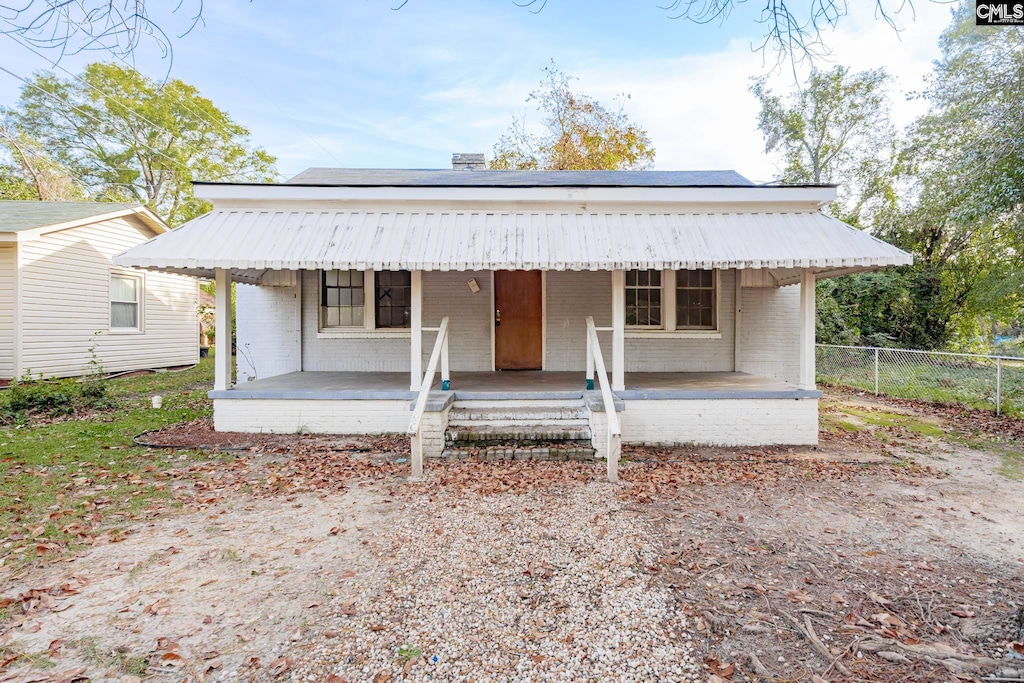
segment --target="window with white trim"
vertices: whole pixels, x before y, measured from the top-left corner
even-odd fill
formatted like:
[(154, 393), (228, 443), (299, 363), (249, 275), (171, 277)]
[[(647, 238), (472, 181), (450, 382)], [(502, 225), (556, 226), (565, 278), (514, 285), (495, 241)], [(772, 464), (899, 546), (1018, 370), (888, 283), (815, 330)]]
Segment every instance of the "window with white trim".
[(115, 330), (140, 330), (140, 304), (142, 292), (142, 280), (140, 276), (117, 274), (112, 274), (110, 278), (109, 294), (110, 302), (110, 329)]
[[(321, 272), (320, 303), (320, 329), (393, 329), (409, 328), (411, 324), (411, 271), (388, 271), (326, 270)], [(371, 298), (367, 298), (367, 292), (372, 292)]]
[(627, 326), (638, 328), (658, 329), (662, 328), (662, 272), (658, 270), (629, 270), (625, 275), (625, 301), (626, 311), (625, 318)]
[(718, 331), (718, 287), (719, 275), (717, 270), (630, 270), (625, 272), (625, 320), (627, 328), (641, 330), (686, 331)]
[(717, 328), (717, 303), (716, 272), (711, 270), (685, 270), (676, 272), (676, 329), (703, 329), (708, 330)]
[(321, 328), (352, 327), (363, 327), (365, 318), (365, 289), (364, 272), (356, 270), (327, 270), (321, 272)]

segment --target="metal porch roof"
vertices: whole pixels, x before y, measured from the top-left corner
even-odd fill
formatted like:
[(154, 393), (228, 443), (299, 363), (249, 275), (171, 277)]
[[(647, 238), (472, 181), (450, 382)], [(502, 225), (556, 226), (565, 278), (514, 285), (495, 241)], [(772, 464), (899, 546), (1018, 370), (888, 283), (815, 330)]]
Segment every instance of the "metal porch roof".
[(116, 265), (173, 270), (207, 277), (216, 267), (248, 272), (269, 269), (480, 270), (525, 269), (572, 270), (743, 268), (791, 269), (811, 267), (826, 275), (912, 263), (911, 255), (839, 221), (818, 212), (770, 213), (718, 213), (590, 212), (568, 213), (459, 211), (447, 212), (374, 212), (218, 209), (115, 257)]

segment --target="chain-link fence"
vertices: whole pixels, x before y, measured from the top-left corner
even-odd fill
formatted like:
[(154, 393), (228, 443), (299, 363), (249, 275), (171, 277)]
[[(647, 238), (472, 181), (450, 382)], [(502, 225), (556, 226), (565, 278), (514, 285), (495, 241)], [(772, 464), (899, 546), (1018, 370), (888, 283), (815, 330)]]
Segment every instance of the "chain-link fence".
[(1016, 414), (1024, 413), (1024, 358), (887, 348), (818, 345), (816, 351), (816, 368), (818, 381), (827, 384), (840, 385), (901, 398), (923, 399), (943, 403), (956, 403)]

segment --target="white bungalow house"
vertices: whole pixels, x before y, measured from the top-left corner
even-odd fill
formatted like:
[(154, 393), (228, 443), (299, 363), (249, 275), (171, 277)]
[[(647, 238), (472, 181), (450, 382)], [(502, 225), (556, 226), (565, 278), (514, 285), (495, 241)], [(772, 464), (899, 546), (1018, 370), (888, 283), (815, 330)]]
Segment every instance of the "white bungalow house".
[(143, 271), (112, 264), (112, 258), (133, 245), (138, 245), (170, 229), (158, 216), (144, 206), (97, 202), (0, 201), (0, 381), (29, 376), (63, 377), (87, 374), (98, 363), (104, 371), (111, 372), (188, 365), (198, 361), (198, 282), (193, 276)]
[[(255, 432), (410, 433), (413, 438), (413, 473), (418, 475), (422, 456), (462, 455), (475, 446), (504, 457), (573, 457), (598, 451), (614, 478), (619, 443), (752, 445), (817, 443), (819, 397), (814, 378), (815, 279), (911, 263), (910, 255), (820, 212), (837, 195), (834, 186), (757, 186), (733, 171), (527, 172), (477, 170), (483, 155), (456, 155), (453, 170), (308, 169), (285, 184), (196, 183), (196, 195), (213, 202), (214, 211), (115, 258), (119, 265), (217, 278), (218, 339), (228, 334), (230, 281), (237, 286), (237, 385), (227, 356), (218, 357), (213, 397), (216, 429)], [(569, 450), (550, 447), (559, 439)]]

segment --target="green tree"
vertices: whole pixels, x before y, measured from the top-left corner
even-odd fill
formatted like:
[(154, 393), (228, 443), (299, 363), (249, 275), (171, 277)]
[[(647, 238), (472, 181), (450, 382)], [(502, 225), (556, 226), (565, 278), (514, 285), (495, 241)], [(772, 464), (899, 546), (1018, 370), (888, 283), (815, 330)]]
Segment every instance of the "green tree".
[(932, 297), (932, 305), (923, 309), (931, 316), (925, 327), (938, 343), (971, 346), (993, 322), (1018, 323), (1021, 318), (1024, 255), (1024, 107), (1020, 107), (1024, 97), (1024, 30), (1019, 27), (976, 27), (972, 8), (965, 5), (958, 9), (940, 40), (942, 55), (936, 62), (923, 97), (931, 104), (929, 112), (914, 124), (905, 154), (915, 182), (912, 192), (916, 199), (913, 207), (883, 229), (881, 235), (913, 251), (922, 283), (917, 295)]
[(87, 199), (85, 189), (59, 164), (51, 159), (36, 141), (5, 126), (0, 126), (0, 149), (5, 149), (7, 158), (0, 165), (0, 199), (60, 201), (71, 201)]
[(616, 109), (610, 109), (586, 95), (570, 88), (573, 78), (558, 68), (553, 61), (545, 70), (539, 88), (529, 94), (526, 102), (535, 102), (543, 117), (544, 133), (536, 134), (528, 131), (524, 119), (514, 117), (512, 125), (494, 146), (490, 168), (504, 170), (644, 170), (652, 165), (656, 152), (645, 129), (631, 121), (624, 111), (621, 98)]
[(133, 69), (105, 63), (92, 63), (77, 77), (64, 80), (54, 75), (38, 74), (22, 90), (17, 106), (1, 111), (6, 129), (16, 136), (35, 141), (55, 163), (82, 182), (92, 197), (141, 202), (154, 209), (172, 225), (178, 225), (208, 210), (208, 205), (192, 195), (192, 179), (212, 181), (260, 181), (275, 178), (274, 157), (250, 143), (249, 132), (190, 85), (175, 79), (161, 85)]
[(888, 117), (890, 106), (885, 86), (889, 75), (882, 69), (854, 73), (844, 66), (837, 66), (828, 71), (812, 70), (805, 84), (786, 98), (771, 92), (764, 77), (752, 80), (750, 89), (761, 104), (757, 125), (764, 136), (766, 153), (777, 155), (781, 161), (783, 182), (800, 184), (840, 183), (840, 197), (829, 209), (835, 215), (858, 224), (871, 219), (865, 213), (893, 206), (896, 194), (891, 185), (898, 160), (896, 132)]

